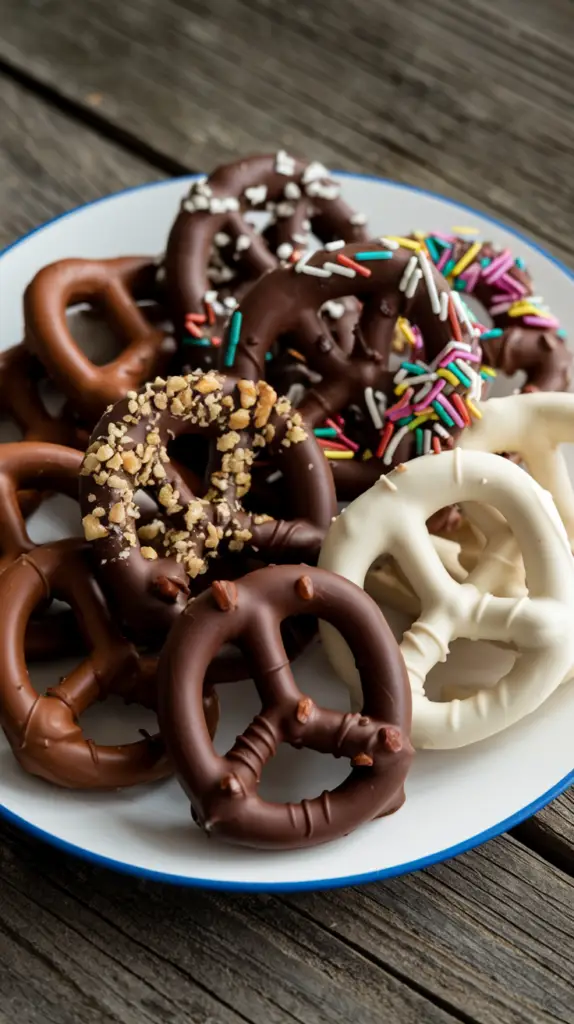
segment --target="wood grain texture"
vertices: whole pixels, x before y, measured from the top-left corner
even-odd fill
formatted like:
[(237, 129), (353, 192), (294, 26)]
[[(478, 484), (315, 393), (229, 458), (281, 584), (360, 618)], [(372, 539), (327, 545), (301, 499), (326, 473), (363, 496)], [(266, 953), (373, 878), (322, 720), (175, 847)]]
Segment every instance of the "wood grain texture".
[(514, 835), (530, 848), (536, 850), (564, 871), (574, 877), (574, 789), (571, 789), (532, 818), (525, 822), (514, 830)]
[(87, 106), (96, 93), (99, 116), (117, 126), (130, 128), (155, 149), (193, 169), (206, 169), (241, 152), (286, 146), (335, 166), (381, 174), (435, 189), (495, 212), (537, 234), (558, 252), (574, 254), (574, 210), (569, 197), (574, 144), (572, 52), (567, 28), (569, 4), (563, 0), (542, 7), (534, 0), (436, 0), (431, 5), (425, 0), (358, 0), (354, 3), (260, 0), (130, 0), (120, 4), (94, 0), (88, 5), (71, 4), (66, 0), (0, 0), (0, 59), (21, 68), (66, 97)]
[[(14, 961), (19, 967), (8, 991), (0, 984), (0, 1011), (8, 998), (19, 1001), (25, 1020), (90, 1021), (187, 1021), (220, 1024), (248, 1021), (254, 1024), (346, 1024), (469, 1022), (484, 1024), (570, 1024), (574, 978), (571, 951), (574, 938), (574, 882), (507, 837), (456, 860), (412, 876), (362, 888), (310, 894), (236, 896), (173, 888), (117, 875), (83, 863), (0, 826), (0, 958), (5, 969)], [(49, 1017), (59, 1000), (67, 1006), (79, 1005), (75, 1017)]]
[(47, 220), (75, 206), (115, 191), (161, 177), (157, 170), (108, 141), (101, 139), (91, 130), (56, 111), (42, 100), (0, 74), (0, 248)]

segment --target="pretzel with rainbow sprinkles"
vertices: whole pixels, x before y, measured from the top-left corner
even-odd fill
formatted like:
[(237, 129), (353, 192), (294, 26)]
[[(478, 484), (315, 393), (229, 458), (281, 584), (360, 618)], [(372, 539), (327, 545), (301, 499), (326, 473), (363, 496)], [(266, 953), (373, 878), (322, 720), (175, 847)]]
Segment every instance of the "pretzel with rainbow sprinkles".
[[(403, 638), (401, 646), (413, 694), (413, 744), (419, 748), (458, 748), (494, 735), (536, 710), (566, 678), (574, 665), (574, 562), (564, 527), (547, 492), (517, 466), (490, 453), (457, 449), (400, 466), (353, 502), (331, 526), (322, 549), (319, 564), (362, 586), (370, 567), (378, 556), (391, 553), (420, 601), (421, 612)], [(502, 513), (519, 546), (525, 564), (528, 593), (504, 597), (495, 596), (489, 591), (490, 560), (498, 555), (496, 537), (462, 585), (450, 577), (432, 543), (425, 522), (440, 506), (462, 502), (482, 503)], [(433, 703), (425, 693), (426, 676), (437, 663), (446, 660), (451, 641), (460, 637), (510, 643), (518, 656), (511, 670), (491, 688), (478, 688), (465, 699)], [(362, 701), (355, 663), (339, 634), (325, 623), (319, 624), (325, 649), (334, 668), (349, 686), (356, 704)]]

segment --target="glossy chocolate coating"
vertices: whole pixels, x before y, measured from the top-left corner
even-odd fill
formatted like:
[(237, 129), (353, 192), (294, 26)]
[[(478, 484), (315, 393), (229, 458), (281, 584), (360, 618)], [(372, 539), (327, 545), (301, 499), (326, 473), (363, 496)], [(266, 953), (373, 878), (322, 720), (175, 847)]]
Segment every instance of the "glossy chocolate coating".
[[(312, 434), (300, 430), (288, 402), (278, 398), (266, 383), (254, 389), (253, 404), (246, 408), (241, 382), (214, 374), (197, 374), (147, 386), (137, 398), (127, 398), (108, 412), (97, 425), (80, 479), (80, 498), (86, 533), (93, 541), (98, 577), (125, 631), (138, 642), (158, 647), (185, 605), (192, 588), (197, 592), (208, 583), (207, 571), (222, 571), (221, 555), (226, 559), (254, 552), (257, 558), (278, 560), (295, 557), (317, 557), (325, 533), (337, 508), (331, 474)], [(258, 453), (283, 473), (290, 501), (283, 514), (292, 517), (278, 520), (244, 511), (241, 498), (249, 490), (251, 461)], [(213, 443), (202, 494), (193, 493), (187, 480), (165, 452), (171, 439), (195, 434), (209, 438)], [(155, 495), (162, 509), (155, 539), (136, 534), (137, 509), (132, 500), (134, 492), (143, 487)], [(138, 452), (135, 476), (121, 463)], [(246, 426), (234, 428), (237, 413), (246, 414)], [(114, 471), (97, 459), (103, 451)], [(134, 415), (129, 409), (143, 409), (138, 400), (143, 399), (145, 412)], [(113, 522), (119, 503), (121, 522)], [(114, 435), (123, 430), (127, 441)], [(258, 427), (260, 412), (266, 421)], [(153, 431), (154, 444), (148, 444)]]
[[(125, 257), (111, 260), (63, 260), (42, 268), (28, 286), (24, 296), (25, 344), (40, 360), (63, 394), (68, 397), (75, 411), (90, 423), (94, 423), (108, 405), (117, 401), (131, 388), (136, 388), (156, 374), (167, 370), (175, 349), (175, 342), (148, 319), (135, 300), (153, 298), (155, 294), (157, 267), (149, 257)], [(78, 347), (67, 324), (66, 309), (83, 301), (101, 308), (124, 348), (120, 355), (107, 365), (97, 367)]]
[[(0, 677), (0, 721), (17, 760), (25, 770), (59, 786), (87, 789), (111, 789), (164, 778), (171, 771), (162, 740), (158, 736), (119, 746), (102, 746), (84, 737), (77, 720), (90, 705), (112, 693), (123, 693), (133, 700), (144, 675), (144, 693), (150, 696), (149, 661), (142, 668), (137, 651), (117, 630), (90, 569), (87, 545), (81, 541), (71, 540), (37, 548), (12, 563), (0, 577), (0, 602), (3, 612), (0, 622), (0, 647), (3, 652), (3, 671)], [(88, 656), (66, 677), (43, 696), (36, 694), (28, 675), (24, 650), (24, 635), (30, 618), (39, 603), (56, 596), (70, 604), (79, 630), (89, 650)], [(210, 729), (214, 731), (217, 720), (217, 707), (212, 700), (206, 709)]]
[[(202, 185), (192, 183), (191, 200), (186, 198), (170, 232), (165, 259), (167, 289), (178, 338), (185, 340), (185, 319), (187, 314), (204, 314), (204, 294), (218, 288), (218, 282), (209, 279), (208, 270), (217, 236), (227, 236), (229, 241), (218, 247), (221, 261), (230, 279), (218, 294), (220, 298), (231, 295), (239, 299), (246, 284), (280, 265), (281, 246), (301, 251), (307, 247), (310, 229), (323, 242), (341, 238), (352, 242), (368, 238), (362, 220), (338, 195), (338, 187), (325, 170), (320, 177), (306, 178), (318, 165), (288, 158), (292, 166), (289, 174), (278, 171), (278, 155), (272, 154), (248, 157), (216, 169)], [(213, 350), (184, 344), (184, 357), (195, 367), (212, 365)], [(244, 219), (248, 211), (266, 211), (271, 213), (272, 221), (262, 235)], [(226, 314), (203, 326), (204, 336), (221, 335)], [(201, 188), (205, 189), (204, 208), (193, 208)], [(236, 209), (220, 209), (222, 200), (236, 200)]]
[[(359, 588), (335, 574), (301, 565), (264, 568), (234, 583), (221, 581), (190, 604), (172, 631), (160, 659), (158, 711), (161, 729), (177, 774), (191, 802), (197, 821), (206, 832), (244, 845), (274, 849), (290, 849), (313, 845), (345, 835), (362, 823), (397, 809), (404, 800), (403, 784), (413, 755), (409, 739), (411, 719), (411, 692), (399, 648), (378, 607)], [(297, 687), (281, 641), (278, 624), (286, 615), (310, 613), (321, 617), (339, 629), (356, 656), (364, 693), (363, 714), (347, 714), (319, 707)], [(263, 708), (223, 758), (214, 751), (201, 706), (203, 682), (209, 663), (224, 642), (238, 638), (247, 653)], [(280, 804), (264, 802), (256, 792), (263, 768), (281, 742), (351, 759), (353, 771), (337, 789), (298, 803)]]
[[(572, 376), (573, 355), (562, 336), (553, 329), (531, 326), (525, 322), (523, 316), (512, 316), (506, 311), (490, 313), (497, 303), (496, 297), (501, 291), (501, 286), (497, 281), (490, 283), (482, 273), (469, 293), (491, 314), (494, 327), (504, 330), (502, 335), (481, 341), (485, 362), (497, 370), (511, 376), (521, 370), (527, 375), (523, 391), (564, 391), (569, 389)], [(532, 277), (527, 268), (518, 266), (515, 262), (506, 272), (505, 276), (521, 285), (526, 290), (525, 301), (536, 292)], [(456, 238), (450, 260), (458, 263), (475, 243), (474, 239)], [(484, 242), (474, 260), (495, 260), (502, 252), (489, 242)]]

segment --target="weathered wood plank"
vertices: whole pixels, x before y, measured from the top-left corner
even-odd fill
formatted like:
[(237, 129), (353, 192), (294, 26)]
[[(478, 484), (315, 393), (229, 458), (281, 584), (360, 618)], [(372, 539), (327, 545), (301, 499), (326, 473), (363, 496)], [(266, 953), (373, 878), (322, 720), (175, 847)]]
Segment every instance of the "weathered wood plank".
[(96, 133), (56, 111), (42, 100), (4, 76), (0, 76), (0, 248), (41, 223), (77, 205), (124, 188), (161, 177), (159, 172), (113, 143), (101, 139)]
[[(275, 900), (257, 896), (251, 900), (148, 884), (94, 868), (20, 836), (2, 824), (0, 828), (0, 878), (2, 882), (0, 942), (19, 969), (9, 988), (0, 987), (0, 1011), (14, 998), (36, 1024), (51, 1018), (61, 1023), (119, 1020), (123, 1022), (184, 1021), (223, 1024), (247, 1021), (257, 1024), (317, 1024), (380, 1023), (380, 1007), (384, 1006), (390, 1019), (406, 1024), (449, 1024), (461, 1018), (431, 1003), (405, 980), (399, 979), (314, 923), (302, 924), (300, 915)], [(68, 1016), (50, 1018), (51, 1007), (60, 1004), (72, 1007)]]
[(536, 233), (559, 251), (574, 253), (574, 210), (569, 199), (574, 133), (570, 109), (572, 98), (572, 55), (569, 43), (567, 3), (538, 6), (534, 0), (470, 0), (463, 6), (452, 0), (359, 1), (351, 5), (297, 0), (280, 6), (273, 0), (198, 0), (191, 5), (171, 0), (130, 0), (116, 5), (97, 0), (87, 5), (71, 5), (64, 0), (0, 0), (0, 57), (83, 105), (98, 97), (98, 114), (118, 126), (130, 125), (151, 147), (192, 168), (206, 168), (237, 153), (283, 145), (346, 168), (378, 173), (437, 189), (494, 211)]
[(554, 864), (574, 876), (574, 789), (572, 789), (528, 821), (517, 827), (514, 831), (515, 836), (530, 848), (535, 850)]
[[(237, 896), (171, 888), (115, 875), (75, 860), (0, 825), (0, 877), (3, 889), (0, 940), (14, 959), (14, 942), (25, 951), (25, 968), (32, 976), (27, 995), (23, 986), (15, 992), (24, 1008), (39, 999), (34, 1024), (42, 1019), (42, 985), (50, 977), (52, 1001), (79, 1001), (78, 1022), (91, 1021), (91, 1010), (121, 1021), (182, 1020), (224, 1022), (348, 1024), (349, 1020), (378, 1024), (382, 1019), (418, 1022), (476, 1021), (482, 1024), (546, 1024), (571, 1021), (574, 974), (570, 952), (574, 938), (574, 882), (507, 837), (449, 863), (412, 876), (354, 890), (279, 896)], [(8, 930), (12, 943), (1, 940)]]

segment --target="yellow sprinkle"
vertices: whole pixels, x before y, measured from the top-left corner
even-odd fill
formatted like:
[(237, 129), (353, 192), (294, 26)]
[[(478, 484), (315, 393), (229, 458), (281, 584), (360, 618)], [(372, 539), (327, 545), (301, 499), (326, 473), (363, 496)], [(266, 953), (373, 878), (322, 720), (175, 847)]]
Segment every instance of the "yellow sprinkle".
[(482, 419), (482, 414), (479, 410), (474, 404), (470, 398), (466, 398), (466, 403), (467, 407), (473, 416), (478, 419)]
[(480, 368), (480, 372), (485, 374), (491, 377), (497, 377), (497, 372), (491, 367), (483, 364)]
[(409, 323), (407, 319), (403, 317), (398, 317), (398, 325), (401, 331), (411, 345), (415, 345), (415, 338)]
[(354, 459), (354, 451), (341, 451), (325, 449), (324, 453), (327, 459), (334, 460)]
[(441, 377), (445, 379), (456, 388), (461, 383), (458, 377), (449, 370), (445, 368), (441, 368), (441, 369), (437, 371), (437, 376)]
[(461, 258), (452, 270), (450, 275), (454, 278), (458, 276), (461, 273), (469, 266), (480, 251), (482, 247), (482, 243), (476, 241)]
[(528, 315), (540, 316), (540, 310), (530, 302), (524, 300), (513, 303), (508, 312), (509, 317), (514, 317)]
[(398, 236), (387, 236), (391, 241), (395, 241), (402, 247), (411, 250), (415, 252), (419, 252), (422, 247), (420, 242)]
[(478, 235), (480, 232), (478, 228), (466, 226), (457, 226), (452, 226), (452, 232), (457, 234), (461, 234)]
[(403, 382), (394, 387), (394, 392), (397, 397), (400, 397), (411, 385), (407, 382)]
[(362, 457), (362, 461), (367, 461), (373, 457), (373, 452), (369, 449), (367, 449), (363, 452)]
[(411, 422), (408, 426), (408, 430), (414, 430), (423, 423), (432, 420), (438, 420), (438, 413), (434, 412), (423, 412)]

